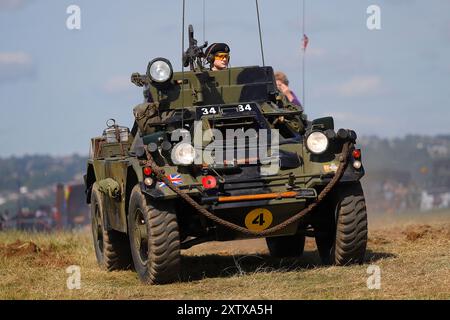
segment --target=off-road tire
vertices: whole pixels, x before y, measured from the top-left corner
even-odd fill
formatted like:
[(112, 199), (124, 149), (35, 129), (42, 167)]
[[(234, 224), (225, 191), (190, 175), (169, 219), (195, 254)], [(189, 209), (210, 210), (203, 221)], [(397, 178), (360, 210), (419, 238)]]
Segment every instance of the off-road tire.
[(364, 194), (360, 182), (355, 183), (338, 185), (335, 191), (327, 201), (332, 201), (326, 207), (328, 211), (318, 213), (322, 215), (322, 220), (316, 224), (315, 229), (319, 232), (316, 236), (316, 243), (321, 259), (324, 264), (340, 265), (357, 264), (363, 264), (366, 250), (368, 230), (367, 213)]
[(267, 246), (269, 250), (270, 256), (280, 258), (289, 257), (297, 257), (302, 255), (304, 250), (305, 240), (305, 236), (300, 234), (290, 236), (268, 237), (266, 239)]
[(132, 266), (132, 260), (128, 238), (126, 234), (113, 230), (106, 230), (104, 224), (104, 212), (102, 202), (103, 194), (99, 191), (97, 182), (93, 184), (91, 195), (91, 227), (97, 261), (100, 267), (109, 271), (122, 270), (130, 269)]
[(180, 271), (180, 251), (179, 228), (176, 214), (172, 207), (167, 203), (151, 203), (141, 191), (140, 186), (136, 185), (133, 189), (130, 198), (128, 218), (128, 229), (130, 245), (135, 269), (138, 274), (141, 281), (147, 284), (165, 284), (178, 280)]

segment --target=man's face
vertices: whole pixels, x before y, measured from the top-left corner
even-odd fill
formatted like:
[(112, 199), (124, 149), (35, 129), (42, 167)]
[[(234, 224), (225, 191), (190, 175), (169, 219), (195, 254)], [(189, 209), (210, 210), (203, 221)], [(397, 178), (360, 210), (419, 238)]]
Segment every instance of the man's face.
[(277, 79), (276, 82), (279, 92), (280, 90), (284, 95), (288, 90), (288, 86), (285, 85), (282, 81)]
[(213, 69), (218, 70), (223, 70), (227, 68), (228, 66), (229, 58), (229, 54), (227, 53), (217, 52), (219, 53), (216, 53), (214, 58)]

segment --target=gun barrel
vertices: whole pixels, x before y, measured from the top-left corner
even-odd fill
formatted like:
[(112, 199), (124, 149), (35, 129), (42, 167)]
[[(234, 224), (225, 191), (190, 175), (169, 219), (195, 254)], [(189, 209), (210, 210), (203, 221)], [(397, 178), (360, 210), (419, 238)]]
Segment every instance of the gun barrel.
[(186, 67), (189, 65), (191, 70), (199, 69), (199, 70), (203, 69), (201, 60), (204, 56), (203, 49), (207, 46), (207, 42), (204, 43), (204, 45), (199, 47), (197, 44), (197, 40), (194, 37), (194, 29), (192, 25), (189, 25), (188, 29), (189, 39), (189, 48), (183, 53), (182, 62), (183, 66)]

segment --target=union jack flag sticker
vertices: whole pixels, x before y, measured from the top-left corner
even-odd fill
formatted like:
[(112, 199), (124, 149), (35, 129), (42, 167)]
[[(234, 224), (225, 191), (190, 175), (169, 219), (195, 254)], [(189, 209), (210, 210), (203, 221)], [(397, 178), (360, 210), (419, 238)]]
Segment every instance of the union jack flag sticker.
[[(166, 176), (173, 185), (179, 185), (183, 184), (183, 181), (180, 174), (171, 174)], [(167, 186), (166, 185), (164, 182), (159, 182), (158, 185), (159, 188), (163, 188)]]

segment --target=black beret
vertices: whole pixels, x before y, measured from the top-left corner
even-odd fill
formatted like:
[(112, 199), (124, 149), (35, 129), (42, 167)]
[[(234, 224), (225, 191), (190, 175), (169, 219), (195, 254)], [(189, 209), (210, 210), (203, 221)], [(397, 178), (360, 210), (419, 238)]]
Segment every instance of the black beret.
[(230, 51), (230, 49), (228, 45), (224, 43), (213, 43), (207, 48), (206, 52), (206, 56), (213, 54), (213, 55), (217, 53), (218, 52), (222, 52), (229, 53)]

